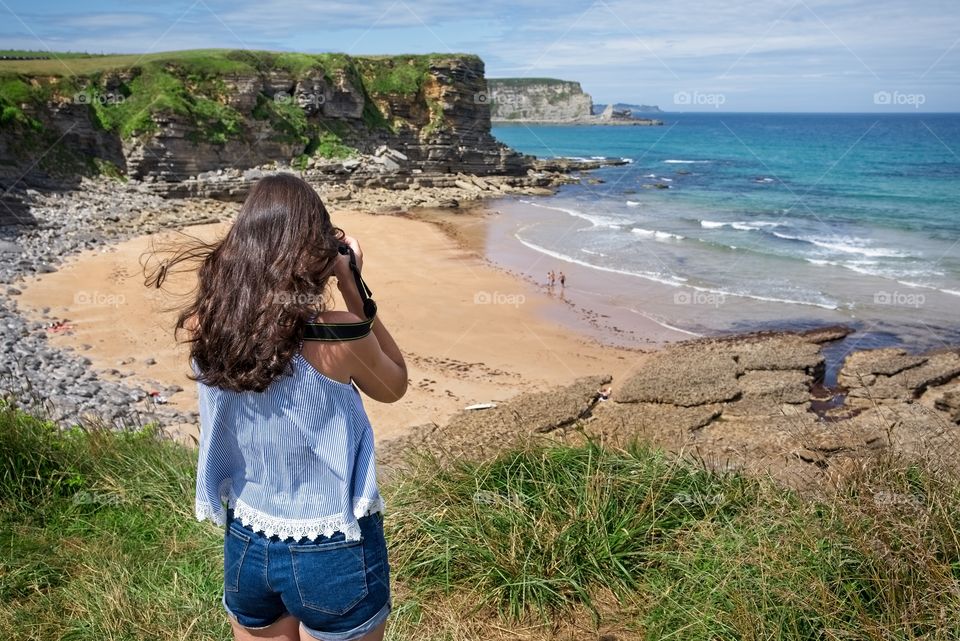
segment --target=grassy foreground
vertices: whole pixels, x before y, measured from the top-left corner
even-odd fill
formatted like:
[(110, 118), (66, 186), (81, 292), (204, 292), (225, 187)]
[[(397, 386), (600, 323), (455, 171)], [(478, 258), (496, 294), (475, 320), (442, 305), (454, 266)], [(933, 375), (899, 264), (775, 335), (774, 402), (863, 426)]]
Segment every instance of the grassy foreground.
[[(388, 639), (556, 638), (561, 639), (947, 639), (960, 637), (960, 482), (917, 465), (887, 460), (866, 469), (845, 494), (826, 500), (805, 499), (761, 481), (712, 473), (637, 445), (623, 452), (552, 444), (508, 451), (492, 461), (441, 465), (423, 454), (384, 490), (388, 507), (386, 522), (395, 594)], [(160, 437), (156, 432), (116, 433), (93, 429), (62, 432), (39, 420), (0, 406), (0, 639), (227, 639), (230, 633), (220, 605), (222, 532), (215, 525), (195, 523), (192, 513), (195, 452)]]

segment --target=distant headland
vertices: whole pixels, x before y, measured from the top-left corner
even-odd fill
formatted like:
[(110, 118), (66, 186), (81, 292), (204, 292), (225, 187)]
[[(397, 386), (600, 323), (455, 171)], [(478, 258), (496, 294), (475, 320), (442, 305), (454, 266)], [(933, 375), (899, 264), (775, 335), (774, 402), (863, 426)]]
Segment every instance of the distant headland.
[(493, 78), (487, 80), (488, 93), (487, 98), (491, 106), (491, 121), (495, 123), (530, 123), (655, 126), (664, 124), (661, 120), (637, 116), (636, 113), (662, 113), (658, 106), (617, 104), (595, 105), (590, 94), (583, 91), (579, 82), (549, 78)]

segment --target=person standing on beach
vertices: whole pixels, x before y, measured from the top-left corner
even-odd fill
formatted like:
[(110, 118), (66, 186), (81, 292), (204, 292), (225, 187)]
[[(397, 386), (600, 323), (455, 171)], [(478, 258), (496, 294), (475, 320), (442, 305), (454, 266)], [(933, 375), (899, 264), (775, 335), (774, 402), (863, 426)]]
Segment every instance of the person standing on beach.
[[(404, 358), (379, 316), (361, 275), (363, 256), (358, 242), (334, 226), (318, 194), (298, 177), (280, 174), (262, 178), (252, 189), (227, 235), (214, 244), (182, 251), (167, 264), (155, 284), (158, 288), (173, 262), (201, 257), (196, 297), (180, 315), (176, 326), (189, 334), (191, 363), (198, 388), (201, 425), (195, 506), (197, 520), (209, 519), (224, 527), (224, 603), (236, 640), (319, 641), (381, 641), (392, 605), (381, 499), (376, 478), (373, 432), (357, 388), (379, 402), (397, 402), (408, 388)], [(329, 277), (334, 276), (348, 311), (327, 309)]]
[(548, 271), (548, 287), (552, 289), (554, 287), (556, 278), (555, 274), (553, 270)]
[(559, 279), (561, 287), (561, 288), (565, 288), (565, 284), (566, 280), (565, 274), (561, 271), (559, 275)]

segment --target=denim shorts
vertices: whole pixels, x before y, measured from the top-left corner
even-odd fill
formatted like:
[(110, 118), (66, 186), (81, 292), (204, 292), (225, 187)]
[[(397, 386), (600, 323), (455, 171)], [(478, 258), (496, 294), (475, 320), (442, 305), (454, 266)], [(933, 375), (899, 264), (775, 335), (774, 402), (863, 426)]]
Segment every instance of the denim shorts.
[(251, 629), (265, 628), (288, 614), (297, 618), (310, 635), (322, 641), (348, 641), (366, 635), (386, 619), (392, 607), (389, 583), (389, 567), (383, 529), (383, 517), (379, 512), (360, 518), (361, 541), (348, 541), (341, 531), (330, 537), (320, 536), (317, 540), (281, 541), (276, 535), (269, 538), (246, 527), (228, 511), (224, 545), (224, 608), (241, 626)]

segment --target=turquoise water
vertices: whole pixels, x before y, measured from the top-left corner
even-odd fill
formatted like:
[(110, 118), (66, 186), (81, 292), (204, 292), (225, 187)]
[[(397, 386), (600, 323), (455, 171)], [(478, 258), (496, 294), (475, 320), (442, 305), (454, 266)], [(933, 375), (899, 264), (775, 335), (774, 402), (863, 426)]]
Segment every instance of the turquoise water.
[(601, 183), (565, 186), (554, 197), (501, 202), (512, 236), (544, 257), (530, 273), (538, 277), (544, 265), (565, 265), (627, 280), (617, 288), (619, 303), (669, 325), (697, 332), (810, 321), (855, 321), (901, 337), (922, 335), (927, 343), (956, 336), (960, 301), (960, 115), (950, 114), (667, 114), (663, 127), (495, 126), (494, 136), (520, 151), (538, 156), (623, 157), (631, 163), (589, 173)]

